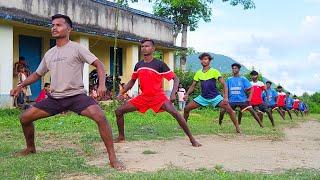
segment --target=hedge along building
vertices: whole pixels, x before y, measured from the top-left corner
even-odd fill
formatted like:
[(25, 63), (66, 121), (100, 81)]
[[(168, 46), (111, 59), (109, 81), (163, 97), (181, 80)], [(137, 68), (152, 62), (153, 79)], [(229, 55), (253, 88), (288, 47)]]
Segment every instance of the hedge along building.
[[(99, 58), (105, 64), (105, 72), (112, 75), (113, 69), (113, 63), (114, 51), (113, 51), (116, 8), (116, 4), (105, 0), (12, 0), (8, 1), (0, 1), (0, 47), (1, 51), (0, 58), (0, 107), (8, 107), (12, 106), (12, 99), (9, 95), (9, 90), (16, 86), (18, 79), (14, 75), (14, 65), (18, 60), (20, 56), (25, 56), (28, 67), (33, 73), (40, 63), (45, 52), (55, 45), (55, 41), (51, 37), (50, 27), (51, 23), (51, 16), (58, 13), (68, 15), (72, 20), (74, 24), (74, 28), (70, 36), (71, 40), (76, 41), (85, 46)], [(129, 82), (135, 65), (141, 57), (139, 43), (142, 38), (150, 38), (156, 41), (156, 49), (162, 52), (163, 61), (167, 63), (170, 68), (173, 69), (174, 53), (175, 49), (173, 35), (173, 22), (135, 9), (124, 7), (120, 7), (119, 26), (119, 41), (117, 55), (118, 66), (120, 76), (123, 82)], [(45, 82), (50, 82), (50, 73), (37, 82), (31, 85), (32, 100), (38, 95)], [(85, 64), (84, 71), (84, 84), (87, 90), (89, 86), (89, 73), (94, 67)], [(164, 88), (167, 92), (172, 86), (172, 83), (164, 82)], [(134, 94), (138, 92), (137, 82), (133, 89)]]

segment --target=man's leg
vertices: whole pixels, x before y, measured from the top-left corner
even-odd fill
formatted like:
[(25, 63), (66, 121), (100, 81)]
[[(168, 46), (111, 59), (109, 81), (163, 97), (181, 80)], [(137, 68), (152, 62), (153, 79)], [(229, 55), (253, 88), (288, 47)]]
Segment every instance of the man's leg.
[(286, 109), (286, 112), (288, 112), (288, 114), (291, 120), (292, 120), (292, 116), (290, 110), (288, 109)]
[(280, 107), (281, 112), (283, 113), (285, 119), (286, 114), (286, 110), (285, 112), (284, 108)]
[(269, 118), (271, 123), (274, 128), (275, 126), (273, 116), (272, 114), (272, 110), (270, 109), (266, 109), (266, 114), (267, 112), (268, 118)]
[(167, 101), (162, 105), (161, 109), (171, 114), (178, 122), (180, 126), (184, 131), (187, 136), (189, 137), (190, 141), (192, 144), (192, 146), (197, 147), (198, 147), (202, 145), (196, 141), (192, 135), (187, 125), (186, 121), (182, 116), (175, 108), (170, 101)]
[[(235, 113), (229, 104), (230, 103), (226, 103), (220, 102), (218, 106), (220, 106), (222, 108), (229, 114), (232, 121), (236, 129), (237, 134), (238, 133), (241, 133), (241, 131), (237, 120), (236, 117)], [(219, 125), (220, 123), (220, 117), (219, 119)], [(221, 111), (220, 112), (221, 114)]]
[(281, 109), (279, 108), (275, 109), (277, 110), (283, 120), (285, 120), (284, 114), (283, 113)]
[(257, 111), (257, 114), (261, 122), (262, 124), (263, 122), (263, 112), (259, 111)]
[(256, 112), (261, 122), (262, 124), (263, 122), (263, 114), (264, 116), (263, 111), (264, 110), (262, 106), (263, 105), (255, 105), (257, 106), (253, 106), (253, 108)]
[(85, 116), (93, 120), (97, 123), (100, 135), (104, 143), (108, 153), (110, 164), (113, 168), (115, 168), (119, 170), (123, 170), (126, 168), (125, 167), (122, 163), (117, 160), (115, 153), (113, 141), (112, 136), (112, 131), (110, 126), (106, 119), (105, 115), (101, 109), (98, 105), (91, 105), (81, 112), (81, 115)]
[(194, 101), (190, 101), (192, 102), (188, 103), (184, 109), (184, 118), (187, 123), (189, 116), (189, 115), (192, 110), (197, 108), (200, 106)]
[(224, 113), (225, 115), (226, 111), (224, 108), (220, 108), (219, 119), (219, 125), (223, 124), (222, 123), (223, 117), (224, 119)]
[(21, 114), (20, 119), (20, 120), (25, 138), (26, 142), (27, 148), (19, 153), (17, 154), (20, 155), (27, 155), (31, 153), (36, 153), (34, 138), (35, 129), (34, 128), (33, 121), (35, 121), (42, 118), (49, 117), (50, 115), (50, 114), (42, 110), (35, 107), (32, 107), (28, 109), (23, 113)]
[(261, 122), (257, 114), (252, 107), (248, 107), (250, 108), (245, 109), (249, 111), (254, 118), (258, 123), (261, 128), (263, 128), (263, 124)]
[(299, 110), (301, 114), (302, 118), (303, 116), (303, 112), (300, 110)]
[(297, 117), (298, 117), (298, 113), (297, 110), (293, 109), (295, 110), (293, 110)]
[(114, 140), (116, 144), (117, 143), (124, 142), (125, 140), (124, 123), (124, 114), (128, 113), (129, 112), (137, 111), (139, 109), (137, 108), (129, 102), (126, 102), (126, 103), (117, 108), (115, 111), (117, 121), (118, 131), (118, 138), (117, 138)]
[(240, 126), (241, 122), (243, 114), (241, 110), (239, 111), (238, 112), (238, 122)]

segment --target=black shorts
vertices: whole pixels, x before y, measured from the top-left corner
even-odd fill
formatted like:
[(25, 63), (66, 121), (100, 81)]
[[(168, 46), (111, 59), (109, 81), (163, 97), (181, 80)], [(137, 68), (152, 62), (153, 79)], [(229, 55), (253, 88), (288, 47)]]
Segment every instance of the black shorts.
[(270, 105), (267, 107), (273, 111), (279, 108), (278, 106), (274, 105)]
[(284, 106), (286, 107), (282, 108), (286, 111), (289, 111), (294, 109), (291, 107)]
[(254, 110), (255, 109), (256, 111), (267, 112), (268, 106), (267, 105), (263, 103), (264, 104), (254, 105), (252, 106)]
[(238, 106), (240, 108), (242, 112), (251, 107), (253, 107), (247, 102), (229, 102), (230, 105), (233, 110), (235, 110)]
[(48, 98), (44, 99), (33, 106), (44, 111), (50, 114), (51, 115), (55, 115), (65, 111), (72, 111), (80, 115), (83, 110), (84, 110), (91, 105), (94, 105), (98, 103), (91, 97), (84, 94), (81, 94), (77, 95), (64, 98), (58, 99), (56, 99), (49, 95)]

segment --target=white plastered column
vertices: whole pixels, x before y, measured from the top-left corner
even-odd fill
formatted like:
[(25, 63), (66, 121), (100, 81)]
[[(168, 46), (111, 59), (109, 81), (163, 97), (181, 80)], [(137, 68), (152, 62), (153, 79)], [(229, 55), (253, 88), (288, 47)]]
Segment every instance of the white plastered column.
[(13, 27), (9, 25), (4, 25), (0, 24), (0, 47), (1, 51), (0, 66), (0, 108), (5, 108), (12, 107), (13, 103), (13, 99), (10, 96), (10, 91), (13, 87)]

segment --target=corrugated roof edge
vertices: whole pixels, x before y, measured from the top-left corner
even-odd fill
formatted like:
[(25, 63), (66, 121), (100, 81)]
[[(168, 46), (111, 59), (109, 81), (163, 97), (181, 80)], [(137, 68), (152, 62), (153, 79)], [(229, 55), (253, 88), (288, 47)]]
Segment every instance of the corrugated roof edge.
[[(51, 23), (51, 19), (47, 18), (38, 17), (34, 15), (28, 14), (23, 11), (22, 11), (15, 9), (4, 8), (0, 8), (0, 19), (3, 19), (9, 21), (14, 21), (31, 25), (40, 26), (50, 28)], [(91, 26), (90, 27), (74, 23), (74, 31), (86, 33), (92, 35), (103, 36), (111, 38), (115, 38), (115, 33), (113, 30), (109, 30), (97, 27)], [(119, 32), (118, 38), (120, 39), (129, 41), (134, 42), (139, 42), (146, 37), (142, 37), (138, 36), (131, 34), (124, 32)], [(184, 49), (182, 48), (174, 45), (170, 43), (155, 40), (156, 44), (161, 46), (173, 49)], [(20, 16), (18, 15), (16, 14), (20, 14)]]
[(91, 1), (102, 4), (108, 6), (112, 7), (117, 8), (117, 7), (122, 10), (131, 12), (135, 14), (147, 17), (158, 20), (163, 21), (167, 23), (174, 24), (174, 22), (172, 20), (160, 17), (153, 14), (149, 13), (136, 9), (128, 7), (122, 5), (118, 5), (115, 3), (110, 1), (104, 0), (91, 0)]

